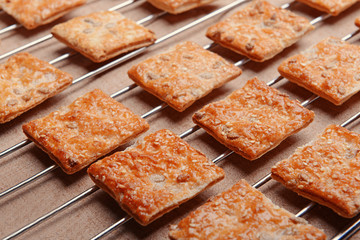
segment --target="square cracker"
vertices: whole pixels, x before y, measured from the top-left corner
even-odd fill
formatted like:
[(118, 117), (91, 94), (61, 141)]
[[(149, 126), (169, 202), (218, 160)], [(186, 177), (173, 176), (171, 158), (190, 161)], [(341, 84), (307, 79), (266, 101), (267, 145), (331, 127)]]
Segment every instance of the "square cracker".
[(132, 67), (128, 72), (129, 77), (144, 89), (167, 103), (176, 110), (182, 112), (197, 100), (210, 93), (212, 90), (221, 86), (227, 82), (235, 78), (241, 74), (241, 70), (237, 67), (229, 63), (218, 55), (204, 49), (198, 44), (191, 42), (185, 42), (177, 45), (166, 52), (148, 59)]
[(39, 26), (44, 25), (53, 21), (61, 17), (73, 9), (86, 3), (86, 0), (31, 0), (33, 1), (25, 0), (0, 0), (0, 5), (3, 10), (8, 14), (15, 18), (18, 22), (28, 29), (33, 29)]
[(343, 103), (360, 90), (360, 46), (350, 44), (335, 37), (329, 37), (304, 52), (289, 58), (282, 63), (278, 68), (281, 75), (287, 78), (291, 81), (324, 98), (337, 105), (341, 105)]
[(35, 120), (23, 125), (23, 130), (27, 137), (43, 150), (68, 174), (72, 174), (80, 170), (104, 155), (108, 153), (148, 130), (149, 126), (146, 121), (133, 113), (127, 108), (104, 93), (100, 90), (95, 90), (78, 98), (70, 105), (52, 113), (45, 117)]
[(122, 14), (112, 11), (106, 11), (93, 13), (88, 15), (74, 18), (64, 23), (58, 24), (51, 29), (51, 33), (60, 41), (64, 43), (69, 47), (74, 49), (95, 62), (102, 62), (121, 54), (136, 49), (153, 44), (156, 39), (153, 32), (141, 26), (129, 19), (125, 18)]
[(308, 5), (316, 9), (330, 14), (334, 16), (336, 16), (357, 2), (357, 0), (296, 0), (298, 1)]
[(302, 196), (329, 207), (343, 217), (351, 218), (360, 212), (360, 134), (352, 132), (342, 127), (334, 125), (329, 125), (325, 131), (312, 142), (304, 146), (297, 149), (293, 155), (286, 159), (276, 164), (272, 169), (272, 177), (283, 184), (290, 189)]
[(235, 91), (223, 100), (208, 104), (193, 115), (193, 121), (224, 145), (249, 160), (255, 160), (278, 145), (289, 136), (299, 131), (311, 123), (314, 117), (314, 113), (300, 105), (298, 101), (290, 100), (288, 96), (281, 93), (277, 90), (268, 86), (257, 78), (253, 78), (247, 82), (243, 88)]
[(187, 11), (204, 5), (212, 2), (216, 0), (146, 0), (150, 3), (156, 7), (160, 9), (168, 12), (172, 14), (179, 14)]
[(0, 123), (4, 123), (11, 120), (65, 89), (71, 84), (73, 79), (71, 75), (60, 70), (45, 62), (34, 57), (28, 53), (19, 53), (9, 58), (6, 62), (0, 65)]
[(118, 202), (120, 206), (141, 224), (146, 225), (168, 212), (177, 207), (182, 203), (192, 198), (207, 188), (224, 178), (224, 171), (206, 158), (206, 156), (192, 147), (172, 132), (168, 130), (161, 130), (149, 135), (141, 142), (136, 146), (129, 148), (125, 151), (116, 153), (93, 164), (89, 167), (88, 172), (93, 181), (101, 188), (109, 194)]
[(214, 240), (233, 239), (256, 240), (275, 239), (283, 240), (287, 239), (308, 240), (325, 240), (326, 236), (322, 231), (309, 224), (304, 219), (297, 217), (291, 213), (275, 205), (259, 191), (253, 188), (244, 180), (241, 180), (230, 189), (218, 195), (191, 213), (177, 224), (170, 226), (170, 230), (169, 235), (171, 239), (210, 239)]
[(276, 7), (265, 1), (259, 0), (254, 0), (248, 6), (222, 21), (210, 27), (207, 31), (206, 36), (226, 48), (228, 48), (253, 60), (258, 62), (262, 62), (271, 58), (296, 42), (306, 33), (314, 28), (306, 18), (297, 15), (287, 10)]

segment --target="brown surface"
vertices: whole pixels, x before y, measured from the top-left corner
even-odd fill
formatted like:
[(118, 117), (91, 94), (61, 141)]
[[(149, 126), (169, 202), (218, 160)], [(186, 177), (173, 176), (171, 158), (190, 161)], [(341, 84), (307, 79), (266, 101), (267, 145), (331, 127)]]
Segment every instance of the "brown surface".
[(164, 214), (172, 210), (200, 193), (209, 187), (220, 181), (225, 177), (224, 171), (209, 160), (204, 154), (193, 148), (187, 143), (174, 133), (168, 130), (163, 129), (146, 136), (143, 141), (138, 142), (134, 147), (129, 148), (122, 152), (118, 152), (93, 164), (89, 167), (88, 172), (94, 182), (100, 187), (106, 191), (118, 202), (120, 206), (138, 221), (141, 225), (147, 225)]
[(233, 239), (252, 240), (274, 239), (283, 240), (326, 240), (325, 234), (320, 230), (310, 225), (304, 220), (275, 205), (259, 191), (253, 188), (245, 180), (241, 180), (229, 189), (223, 192), (212, 199), (182, 220), (179, 224), (170, 226), (170, 236), (174, 239), (199, 239), (204, 240), (208, 239), (217, 240)]
[(28, 29), (33, 29), (39, 26), (52, 22), (61, 17), (73, 9), (82, 5), (86, 3), (86, 0), (40, 0), (32, 1), (31, 3), (27, 0), (1, 0), (0, 3), (1, 8), (8, 14), (14, 17), (17, 21)]
[(345, 217), (351, 218), (360, 212), (360, 197), (359, 193), (360, 189), (360, 134), (355, 133), (336, 125), (329, 125), (324, 132), (310, 143), (297, 149), (293, 155), (286, 159), (276, 164), (272, 169), (272, 177), (299, 194), (331, 208), (339, 214)]
[[(316, 113), (314, 122), (306, 128), (282, 142), (278, 147), (255, 161), (250, 162), (236, 154), (232, 155), (218, 165), (224, 169), (226, 176), (224, 180), (145, 227), (134, 221), (130, 221), (103, 239), (167, 239), (169, 224), (175, 224), (206, 201), (210, 197), (227, 189), (244, 177), (251, 185), (269, 172), (275, 163), (290, 156), (296, 148), (309, 142), (327, 126), (332, 123), (340, 124), (359, 110), (360, 98), (356, 95), (338, 107), (321, 98), (307, 107)], [(176, 133), (181, 133), (194, 125), (191, 118), (194, 113), (208, 103), (222, 99), (244, 85), (246, 81), (256, 76), (266, 82), (278, 76), (277, 68), (285, 59), (306, 49), (329, 36), (341, 37), (358, 29), (354, 24), (354, 19), (360, 15), (360, 4), (356, 5), (338, 16), (329, 19), (307, 34), (299, 41), (271, 60), (263, 63), (250, 62), (242, 67), (243, 71), (242, 75), (196, 102), (184, 112), (180, 113), (169, 107), (147, 119), (150, 125), (149, 133), (164, 128), (169, 129)], [(194, 41), (201, 45), (205, 45), (211, 42), (205, 36), (206, 29), (228, 15), (223, 14), (181, 34), (175, 38), (149, 48), (148, 52), (116, 68), (72, 86), (61, 93), (8, 123), (0, 125), (0, 150), (5, 149), (25, 138), (21, 129), (22, 124), (47, 115), (63, 106), (68, 105), (81, 95), (98, 88), (110, 94), (134, 82), (127, 77), (127, 71), (135, 64), (186, 40)], [(56, 207), (90, 187), (93, 183), (84, 170), (69, 176), (59, 169), (21, 190), (0, 200), (0, 236), (3, 237)], [(117, 221), (125, 215), (116, 202), (102, 190), (97, 192), (19, 237), (18, 239), (88, 239)], [(53, 164), (50, 157), (32, 144), (0, 160), (1, 190), (5, 189)], [(233, 0), (217, 0), (211, 6), (199, 8), (184, 14), (173, 16), (169, 14), (147, 26), (160, 37)], [(308, 200), (298, 196), (274, 180), (259, 189), (276, 204), (294, 213), (307, 206)], [(342, 218), (326, 207), (317, 207), (304, 217), (313, 225), (324, 230), (328, 236), (332, 236), (347, 224), (350, 220)], [(12, 49), (49, 33), (52, 24), (30, 31), (23, 29), (1, 35), (0, 53), (4, 53)], [(157, 98), (152, 96), (140, 88), (138, 88), (116, 99), (137, 114), (143, 114), (161, 103)], [(202, 129), (185, 139), (189, 144), (204, 153), (211, 160), (227, 149), (211, 137)], [(54, 66), (72, 74), (75, 78), (102, 65), (93, 63), (80, 54)], [(30, 53), (43, 60), (50, 60), (70, 50), (54, 39), (29, 49)], [(88, 14), (92, 11), (105, 10), (124, 0), (89, 0), (88, 5), (79, 8), (55, 22), (67, 21), (70, 17)], [(139, 2), (122, 10), (125, 16), (136, 21), (158, 11), (147, 3)], [(284, 80), (273, 86), (293, 98), (303, 102), (312, 94), (293, 83)], [(298, 2), (293, 8), (296, 13), (311, 19), (323, 14)], [(243, 57), (217, 46), (213, 50), (230, 61), (238, 61)], [(13, 18), (1, 13), (1, 27), (14, 23)], [(349, 127), (356, 132), (360, 132), (360, 123), (358, 121)], [(279, 6), (288, 1), (282, 0), (273, 0), (273, 4)], [(360, 36), (356, 36), (351, 42), (358, 45)], [(354, 239), (359, 238), (357, 233)]]

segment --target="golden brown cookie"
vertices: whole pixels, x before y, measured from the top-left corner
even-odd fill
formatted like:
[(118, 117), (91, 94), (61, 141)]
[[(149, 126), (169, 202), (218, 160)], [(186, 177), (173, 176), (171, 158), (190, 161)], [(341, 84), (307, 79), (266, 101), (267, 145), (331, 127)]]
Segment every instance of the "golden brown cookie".
[(93, 181), (101, 188), (109, 194), (118, 202), (120, 206), (141, 224), (146, 225), (168, 212), (177, 207), (182, 203), (192, 198), (207, 188), (224, 178), (224, 171), (206, 158), (206, 156), (193, 148), (188, 144), (169, 130), (160, 130), (145, 137), (143, 141), (134, 146), (122, 152), (118, 152), (93, 164), (89, 167), (88, 172)]
[(286, 159), (276, 164), (272, 169), (272, 177), (300, 195), (326, 206), (330, 208), (343, 217), (352, 218), (360, 212), (360, 134), (352, 132), (342, 127), (334, 125), (329, 125), (324, 132), (313, 141), (306, 145), (297, 149), (293, 155)]
[(68, 174), (72, 174), (87, 166), (96, 160), (120, 146), (128, 142), (142, 133), (148, 130), (149, 126), (146, 121), (133, 113), (127, 108), (104, 93), (100, 90), (95, 90), (76, 99), (72, 104), (52, 113), (45, 117), (35, 120), (23, 125), (23, 130), (27, 137), (43, 150)]
[(305, 34), (314, 28), (306, 18), (297, 15), (287, 10), (276, 7), (265, 1), (261, 0), (253, 0), (248, 6), (222, 21), (210, 27), (207, 31), (206, 36), (215, 42), (240, 54), (244, 55), (254, 61), (262, 62), (273, 57), (299, 40)]
[(148, 59), (132, 67), (128, 72), (129, 77), (136, 83), (146, 90), (171, 106), (178, 111), (182, 112), (196, 101), (208, 94), (213, 90), (232, 80), (241, 74), (241, 70), (237, 67), (229, 63), (218, 55), (204, 49), (199, 45), (193, 42), (185, 42), (177, 45), (166, 52)]
[(6, 62), (0, 65), (0, 123), (4, 123), (11, 120), (65, 89), (71, 84), (73, 79), (72, 76), (54, 67), (48, 63), (38, 59), (27, 53), (19, 53), (9, 58)]
[(241, 180), (231, 188), (212, 199), (191, 213), (177, 224), (170, 226), (169, 238), (178, 240), (182, 239), (215, 240), (231, 239), (254, 240), (268, 240), (273, 239), (284, 240), (288, 239), (297, 240), (325, 240), (326, 236), (322, 231), (307, 223), (306, 220), (297, 217), (291, 213), (275, 205), (259, 191), (253, 188), (244, 180)]
[(77, 17), (63, 23), (57, 25), (52, 28), (51, 33), (60, 41), (95, 62), (102, 62), (126, 52), (153, 44), (156, 39), (153, 32), (137, 24), (131, 20), (126, 18), (122, 14), (112, 11), (106, 11), (104, 12), (100, 12), (92, 13), (86, 16)]
[(39, 26), (44, 25), (53, 21), (61, 17), (73, 9), (86, 3), (86, 0), (37, 0), (33, 1), (25, 0), (0, 0), (0, 6), (5, 12), (13, 17), (21, 24), (28, 29), (33, 29)]
[(254, 160), (260, 157), (277, 146), (285, 139), (289, 136), (296, 133), (310, 124), (314, 117), (314, 113), (306, 108), (302, 107), (298, 101), (290, 100), (288, 96), (281, 93), (277, 90), (268, 86), (257, 78), (253, 78), (247, 82), (243, 88), (235, 91), (223, 100), (208, 104), (193, 115), (193, 121), (198, 125), (203, 128), (211, 135), (227, 147), (249, 160)]
[(212, 2), (216, 0), (146, 0), (150, 3), (156, 7), (160, 9), (168, 12), (172, 14), (179, 14), (187, 11), (204, 5)]
[(324, 98), (337, 105), (341, 105), (343, 103), (360, 90), (360, 46), (351, 44), (334, 37), (329, 37), (304, 52), (289, 58), (282, 63), (278, 69), (281, 75), (287, 78), (291, 81)]

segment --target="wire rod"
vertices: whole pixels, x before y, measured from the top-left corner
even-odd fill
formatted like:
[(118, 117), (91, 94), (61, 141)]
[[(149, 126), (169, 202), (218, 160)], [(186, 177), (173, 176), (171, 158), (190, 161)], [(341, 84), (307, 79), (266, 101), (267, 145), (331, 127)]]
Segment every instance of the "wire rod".
[(316, 18), (311, 21), (310, 22), (311, 25), (314, 25), (327, 19), (333, 15), (327, 14), (323, 14), (325, 15), (322, 15)]
[(347, 35), (342, 38), (343, 41), (347, 41), (356, 35), (359, 34), (360, 30), (360, 29), (357, 29), (357, 30)]
[(280, 75), (278, 77), (266, 83), (270, 86), (271, 86), (275, 84), (283, 79), (284, 79), (284, 77)]
[(358, 112), (358, 113), (351, 117), (351, 118), (344, 122), (339, 126), (344, 127), (345, 127), (350, 124), (352, 123), (360, 117), (360, 112)]
[(303, 102), (302, 101), (301, 106), (305, 107), (307, 106), (316, 100), (320, 98), (320, 97), (314, 94), (315, 95), (313, 95), (309, 98)]
[(192, 127), (181, 134), (179, 136), (180, 138), (184, 138), (199, 130), (201, 128), (197, 125), (196, 125)]
[(253, 185), (254, 188), (259, 188), (268, 182), (272, 179), (271, 177), (271, 173), (268, 174), (259, 180), (254, 184)]
[(126, 93), (135, 88), (139, 86), (138, 85), (134, 83), (126, 87), (111, 95), (110, 96), (110, 97), (115, 98), (125, 93)]
[(127, 215), (121, 219), (114, 224), (109, 227), (95, 236), (90, 239), (92, 240), (96, 240), (101, 238), (108, 234), (114, 230), (118, 227), (124, 224), (133, 218), (128, 215)]
[(78, 52), (72, 51), (68, 53), (66, 53), (50, 61), (49, 60), (49, 64), (53, 65), (57, 63), (73, 56), (78, 54)]
[(53, 36), (52, 34), (51, 34), (49, 34), (34, 41), (17, 48), (11, 51), (4, 54), (0, 55), (0, 60), (1, 60), (14, 54), (19, 52), (36, 45), (46, 41), (54, 37)]
[(31, 140), (27, 139), (25, 140), (24, 140), (3, 151), (0, 154), (0, 158), (1, 158), (15, 151), (16, 151), (32, 142)]
[(0, 193), (0, 198), (1, 198), (19, 189), (41, 177), (42, 177), (54, 170), (58, 168), (58, 167), (59, 166), (54, 164), (42, 171), (23, 181), (8, 189)]
[(360, 217), (358, 217), (357, 220), (356, 220), (346, 228), (342, 230), (336, 235), (331, 239), (333, 240), (346, 240), (351, 238), (360, 228)]
[(95, 185), (80, 194), (63, 204), (62, 205), (39, 218), (27, 225), (9, 235), (2, 239), (4, 240), (8, 240), (13, 238), (24, 232), (34, 226), (42, 222), (55, 214), (77, 202), (82, 199), (92, 194), (98, 190), (100, 189)]
[(162, 104), (154, 108), (141, 116), (141, 118), (146, 118), (162, 110), (163, 109), (164, 109), (169, 106), (165, 103), (162, 103)]
[(234, 153), (235, 152), (229, 149), (227, 150), (223, 153), (214, 159), (213, 160), (214, 163), (217, 164), (219, 163), (226, 158)]
[(251, 61), (249, 58), (245, 58), (239, 61), (234, 64), (235, 66), (239, 67)]
[(136, 22), (137, 24), (141, 25), (147, 22), (154, 20), (167, 14), (167, 12), (165, 11), (155, 14), (152, 14)]
[(314, 208), (317, 204), (314, 202), (310, 202), (307, 206), (298, 212), (295, 216), (297, 217), (301, 217), (308, 212)]
[(0, 35), (10, 31), (18, 29), (22, 27), (22, 25), (18, 23), (14, 23), (16, 24), (13, 24), (0, 30)]

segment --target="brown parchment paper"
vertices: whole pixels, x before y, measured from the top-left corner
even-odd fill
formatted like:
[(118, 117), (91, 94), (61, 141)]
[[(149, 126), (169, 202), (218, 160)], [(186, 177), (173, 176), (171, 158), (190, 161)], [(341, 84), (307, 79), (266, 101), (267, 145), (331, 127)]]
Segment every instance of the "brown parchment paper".
[[(275, 163), (289, 156), (298, 147), (310, 141), (328, 125), (333, 123), (340, 124), (360, 110), (360, 99), (358, 93), (344, 104), (338, 107), (322, 99), (316, 101), (307, 107), (315, 112), (316, 116), (314, 121), (310, 126), (287, 139), (279, 146), (256, 161), (251, 162), (235, 154), (230, 156), (219, 164), (226, 172), (226, 179), (149, 225), (144, 227), (131, 220), (104, 238), (107, 239), (167, 239), (168, 228), (170, 224), (175, 224), (206, 201), (210, 197), (230, 187), (242, 178), (252, 184), (267, 174)], [(356, 30), (354, 23), (355, 18), (360, 15), (360, 4), (356, 4), (345, 12), (316, 25), (316, 29), (305, 36), (296, 44), (288, 48), (278, 56), (263, 63), (249, 62), (241, 68), (245, 71), (241, 76), (198, 101), (184, 112), (179, 113), (169, 107), (147, 119), (152, 128), (143, 136), (165, 127), (179, 134), (193, 126), (191, 119), (193, 113), (207, 103), (224, 98), (234, 90), (242, 87), (246, 81), (255, 76), (266, 82), (278, 76), (277, 67), (284, 59), (307, 48), (328, 36), (342, 37)], [(3, 150), (26, 138), (21, 130), (21, 125), (29, 121), (46, 115), (62, 106), (67, 105), (76, 98), (97, 87), (110, 95), (133, 82), (127, 76), (127, 71), (132, 65), (181, 41), (191, 40), (203, 45), (212, 42), (204, 36), (207, 27), (231, 13), (226, 13), (213, 18), (161, 44), (149, 48), (147, 52), (102, 74), (87, 79), (73, 86), (12, 121), (0, 126), (0, 150)], [(4, 237), (94, 185), (84, 170), (70, 177), (58, 169), (18, 191), (0, 199), (0, 237)], [(89, 239), (126, 215), (115, 201), (104, 192), (100, 190), (21, 235), (18, 239)], [(0, 192), (42, 170), (53, 164), (52, 160), (32, 143), (18, 151), (0, 159)], [(77, 9), (51, 24), (29, 31), (23, 28), (1, 35), (0, 54), (4, 53), (49, 33), (51, 26), (74, 17), (92, 12), (106, 9), (120, 3), (125, 0), (89, 0), (87, 5)], [(177, 16), (166, 15), (146, 26), (152, 30), (160, 37), (232, 1), (228, 0), (218, 0), (212, 4)], [(294, 213), (306, 206), (309, 201), (291, 192), (275, 181), (271, 181), (259, 189), (275, 203)], [(352, 221), (342, 218), (327, 208), (318, 206), (304, 216), (311, 224), (323, 229), (329, 238)], [(115, 99), (139, 114), (143, 114), (162, 103), (139, 87)], [(211, 137), (203, 129), (184, 139), (211, 159), (224, 152), (226, 148)], [(103, 65), (93, 63), (81, 55), (77, 55), (54, 66), (70, 73), (76, 78)], [(50, 60), (70, 50), (66, 46), (53, 39), (28, 49), (30, 53), (44, 60)], [(160, 11), (143, 1), (138, 2), (121, 10), (123, 14), (134, 20), (138, 20)], [(295, 99), (303, 101), (310, 97), (312, 93), (284, 80), (273, 86)], [(311, 19), (323, 14), (298, 2), (291, 8), (295, 12)], [(239, 61), (243, 57), (217, 46), (213, 50), (232, 62)], [(16, 22), (4, 13), (0, 13), (0, 29)], [(353, 131), (360, 132), (360, 122), (358, 121), (348, 127)], [(279, 6), (287, 1), (273, 0), (272, 3)], [(350, 40), (355, 44), (359, 44), (359, 35)], [(352, 238), (360, 239), (360, 233)], [(123, 150), (126, 146), (117, 149)]]

